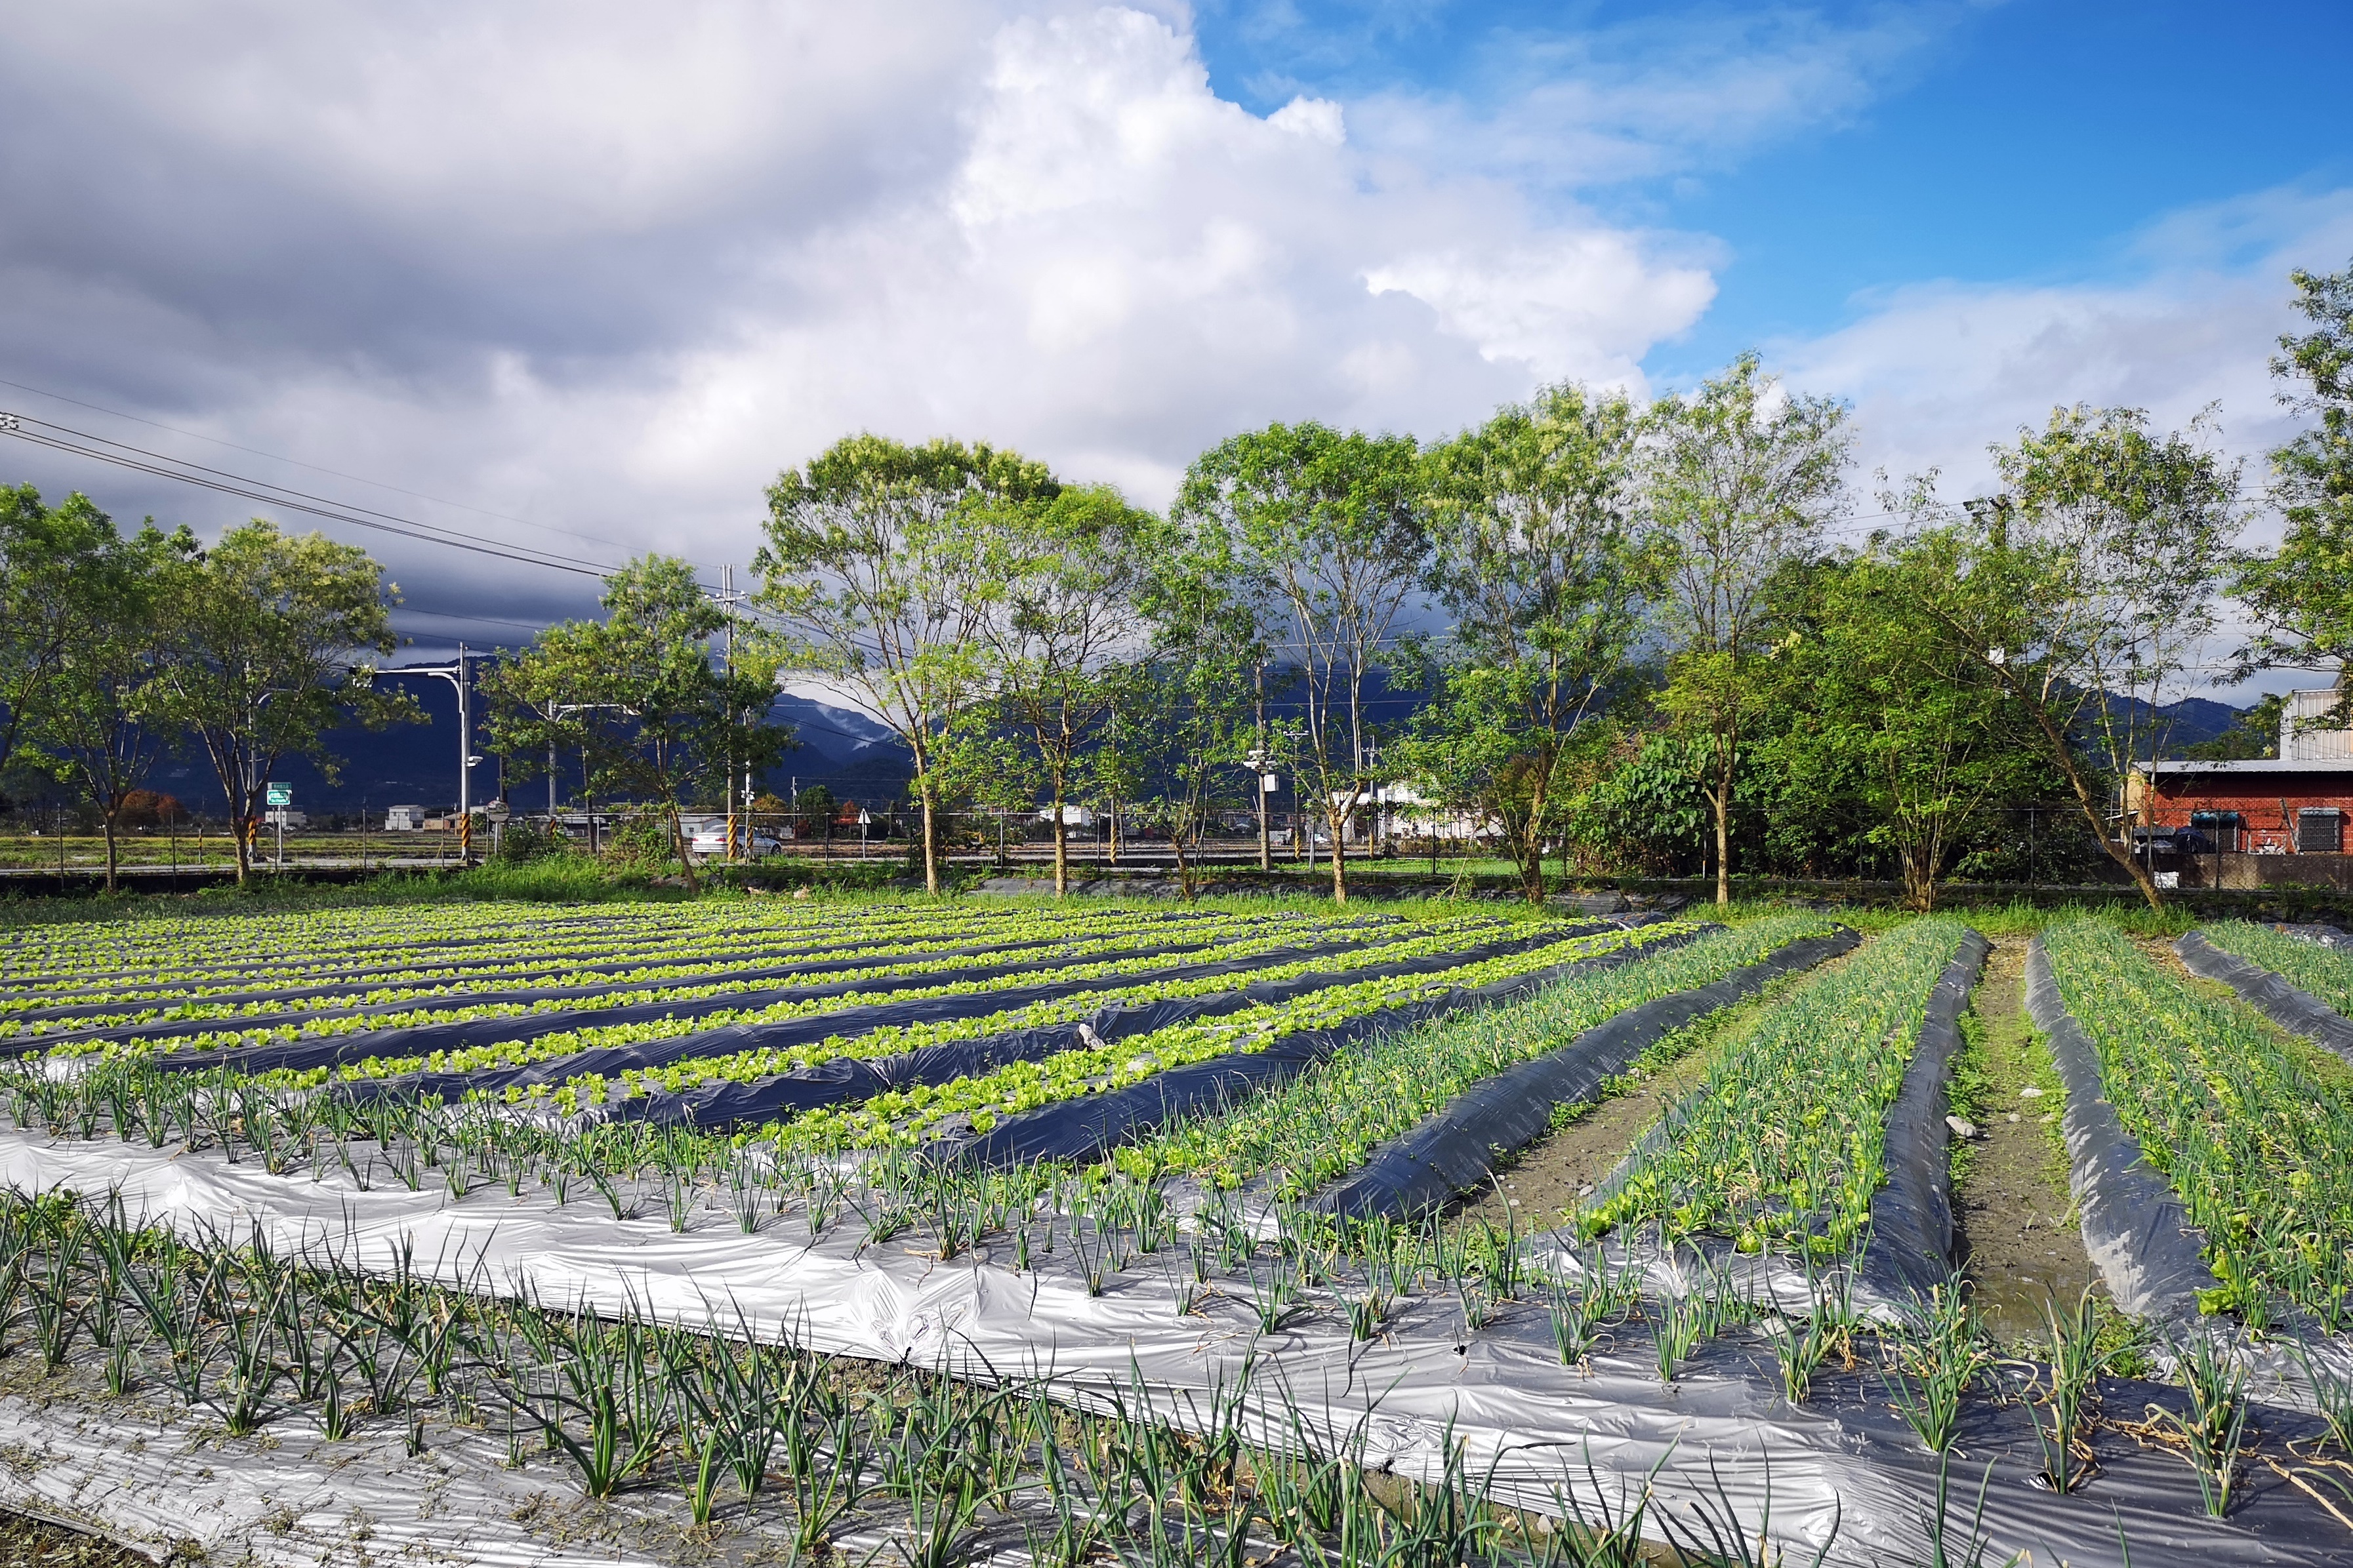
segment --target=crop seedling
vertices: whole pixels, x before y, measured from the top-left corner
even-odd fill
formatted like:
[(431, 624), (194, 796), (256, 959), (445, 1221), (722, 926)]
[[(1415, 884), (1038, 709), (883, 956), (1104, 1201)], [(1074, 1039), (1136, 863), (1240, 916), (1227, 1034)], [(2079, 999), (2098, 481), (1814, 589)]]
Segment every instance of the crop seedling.
[(2055, 1492), (2065, 1494), (2076, 1489), (2090, 1468), (2088, 1455), (2079, 1460), (2076, 1449), (2105, 1359), (2096, 1348), (2097, 1326), (2094, 1299), (2087, 1288), (2073, 1309), (2061, 1310), (2053, 1300), (2044, 1303), (2048, 1337), (2047, 1387), (2035, 1429), (2044, 1458), (2044, 1477)]
[(2172, 1346), (2179, 1381), (2188, 1397), (2188, 1409), (2180, 1414), (2151, 1408), (2154, 1417), (2175, 1429), (2184, 1441), (2209, 1515), (2219, 1519), (2228, 1513), (2238, 1479), (2240, 1454), (2249, 1411), (2247, 1395), (2248, 1372), (2232, 1348), (2210, 1334), (2194, 1334)]
[(1957, 1425), (1963, 1396), (1989, 1362), (1973, 1314), (1966, 1300), (1963, 1279), (1957, 1276), (1945, 1285), (1935, 1288), (1890, 1342), (1895, 1362), (1886, 1376), (1894, 1406), (1928, 1451), (1943, 1455), (1950, 1448)]

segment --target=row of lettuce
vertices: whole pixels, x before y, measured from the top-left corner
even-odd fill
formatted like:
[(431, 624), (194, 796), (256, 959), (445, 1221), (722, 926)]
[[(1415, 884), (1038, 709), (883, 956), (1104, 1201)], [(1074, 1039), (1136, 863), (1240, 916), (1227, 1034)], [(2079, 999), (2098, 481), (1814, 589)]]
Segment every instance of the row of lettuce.
[(1257, 925), (1356, 930), (1398, 922), (1377, 914), (1320, 918), (1293, 911), (954, 910), (885, 907), (822, 919), (702, 921), (633, 931), (559, 929), (503, 932), (441, 942), (393, 938), (366, 941), (354, 935), (266, 962), (214, 962), (190, 952), (114, 965), (97, 974), (65, 967), (29, 972), (10, 980), (0, 1000), (0, 1017), (49, 1013), (67, 1006), (84, 1020), (222, 1017), (283, 1010), (312, 995), (376, 1002), (526, 981), (541, 988), (619, 980), (685, 977), (763, 961), (839, 952), (913, 952), (1156, 931), (1180, 941), (1187, 932)]
[[(737, 1131), (738, 1140), (801, 1159), (904, 1148), (992, 1131), (1003, 1119), (1145, 1082), (1163, 1073), (1379, 1014), (1433, 994), (1558, 970), (1561, 977), (1512, 1007), (1473, 1009), (1421, 1027), (1373, 1036), (1268, 1090), (1155, 1130), (1113, 1152), (1101, 1172), (1140, 1183), (1187, 1176), (1225, 1189), (1257, 1184), (1276, 1199), (1298, 1198), (1337, 1178), (1487, 1078), (1557, 1047), (1628, 1008), (1710, 984), (1831, 926), (1815, 914), (1790, 913), (1705, 931), (1677, 922), (1599, 932), (1563, 927), (1482, 957), (1466, 951), (1496, 933), (1493, 921), (1389, 922), (1336, 951), (1220, 973), (1121, 982), (1136, 959), (1060, 964), (1053, 973), (1097, 982), (1048, 1000), (939, 1020), (861, 1029), (848, 1009), (943, 994), (973, 997), (1027, 976), (928, 987), (921, 983), (775, 1004), (742, 1017), (774, 1022), (844, 1015), (842, 1030), (791, 1046), (683, 1056), (660, 1066), (498, 1087), (493, 1099), (565, 1114), (617, 1109), (643, 1097), (759, 1081), (841, 1057), (874, 1058), (1045, 1026), (1079, 1024), (1107, 1007), (1219, 996), (1247, 982), (1310, 979), (1313, 988), (1112, 1042), (1075, 1039), (1071, 1049), (939, 1083), (910, 1086)], [(1965, 934), (1957, 921), (1915, 921), (1826, 973), (1805, 976), (1722, 1048), (1706, 1080), (1630, 1161), (1628, 1175), (1571, 1218), (1585, 1234), (1655, 1222), (1681, 1236), (1713, 1230), (1745, 1245), (1847, 1251), (1861, 1244), (1871, 1194), (1883, 1180), (1883, 1121), (1909, 1061), (1926, 998)], [(259, 1074), (259, 1086), (285, 1091), (394, 1079), (420, 1070), (465, 1075), (712, 1030), (713, 1017), (582, 1029), (456, 1050)], [(1276, 938), (1252, 934), (1193, 955), (1246, 959)], [(107, 1066), (136, 1066), (136, 1054), (119, 1054)], [(1461, 963), (1414, 963), (1460, 952)]]
[[(66, 1015), (0, 1020), (0, 1037), (85, 1036), (85, 1050), (107, 1044), (91, 1032), (128, 1025), (187, 1022), (189, 1029), (161, 1037), (160, 1049), (195, 1048), (235, 1043), (216, 1037), (287, 1040), (372, 1029), (703, 998), (792, 985), (801, 976), (832, 984), (886, 976), (1024, 964), (1047, 965), (1103, 954), (1187, 953), (1252, 942), (1264, 948), (1364, 940), (1399, 927), (1377, 922), (1289, 915), (1229, 914), (1175, 925), (1145, 914), (1019, 926), (885, 929), (844, 932), (765, 949), (733, 948), (718, 956), (613, 959), (555, 969), (537, 965), (508, 975), (473, 973), (326, 988), (307, 994), (185, 1000), (171, 1005), (127, 1005), (119, 1014), (75, 1006)], [(1448, 922), (1446, 930), (1499, 934), (1505, 929), (1483, 918)]]

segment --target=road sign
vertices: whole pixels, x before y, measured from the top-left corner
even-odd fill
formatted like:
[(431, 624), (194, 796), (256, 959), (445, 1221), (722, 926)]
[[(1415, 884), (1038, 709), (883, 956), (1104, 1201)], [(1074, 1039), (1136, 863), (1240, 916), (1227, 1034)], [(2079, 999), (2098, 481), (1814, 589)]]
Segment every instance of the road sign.
[(510, 805), (506, 802), (494, 800), (487, 805), (483, 809), (483, 814), (488, 820), (494, 824), (501, 824), (509, 819), (512, 814)]
[(287, 806), (291, 805), (291, 788), (290, 784), (269, 783), (266, 786), (265, 804), (269, 806)]

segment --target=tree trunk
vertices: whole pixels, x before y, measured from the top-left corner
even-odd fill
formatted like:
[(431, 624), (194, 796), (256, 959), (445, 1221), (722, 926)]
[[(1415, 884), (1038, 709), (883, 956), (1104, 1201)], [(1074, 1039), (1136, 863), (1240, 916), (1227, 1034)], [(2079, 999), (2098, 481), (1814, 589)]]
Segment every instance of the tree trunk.
[(1058, 898), (1067, 897), (1069, 880), (1068, 867), (1067, 833), (1064, 819), (1062, 784), (1058, 775), (1054, 780), (1051, 795), (1055, 893)]
[(1722, 908), (1729, 904), (1728, 858), (1729, 847), (1729, 811), (1733, 799), (1734, 748), (1728, 743), (1722, 748), (1718, 768), (1718, 785), (1712, 797), (1715, 816), (1716, 863), (1716, 904)]
[(1183, 820), (1180, 816), (1172, 819), (1170, 838), (1178, 873), (1181, 896), (1188, 903), (1195, 900), (1195, 885), (1193, 869), (1186, 853)]
[(927, 777), (921, 780), (919, 786), (922, 812), (922, 852), (926, 890), (934, 896), (940, 892), (940, 884), (932, 783)]
[(2126, 870), (2152, 910), (2161, 912), (2165, 905), (2152, 877), (2131, 849), (2128, 834), (2121, 843), (2111, 835), (2104, 816), (2061, 732), (2038, 702), (2034, 708), (2048, 747), (2066, 775), (2084, 818), (2111, 858)]
[(699, 895), (699, 883), (695, 874), (691, 854), (683, 835), (681, 818), (674, 795), (668, 805), (668, 815), (672, 832), (674, 847), (681, 861), (682, 877), (691, 898)]
[(1335, 903), (1345, 905), (1347, 900), (1343, 836), (1347, 818), (1345, 814), (1335, 815), (1327, 809), (1326, 816), (1331, 837), (1330, 847), (1330, 863)]
[(116, 834), (117, 830), (117, 815), (121, 807), (118, 800), (113, 809), (101, 813), (106, 861), (105, 882), (106, 890), (110, 893), (117, 891), (118, 857)]

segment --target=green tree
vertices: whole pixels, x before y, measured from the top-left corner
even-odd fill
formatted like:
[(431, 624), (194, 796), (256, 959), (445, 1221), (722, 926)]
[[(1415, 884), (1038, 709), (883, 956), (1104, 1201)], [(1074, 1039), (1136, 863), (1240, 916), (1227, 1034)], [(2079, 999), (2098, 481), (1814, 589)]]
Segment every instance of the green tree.
[(1063, 806), (1077, 783), (1081, 750), (1110, 710), (1126, 668), (1141, 655), (1146, 630), (1145, 584), (1163, 542), (1156, 517), (1128, 505), (1110, 486), (1066, 487), (1050, 496), (1008, 500), (980, 510), (976, 532), (987, 557), (986, 579), (1000, 587), (992, 612), (981, 624), (992, 655), (995, 714), (1021, 736), (1036, 759), (1034, 773), (1050, 802), (1057, 896), (1068, 891), (1068, 854)]
[[(2317, 420), (2316, 425), (2271, 454), (2272, 498), (2288, 524), (2279, 549), (2269, 556), (2250, 553), (2236, 560), (2233, 589), (2254, 619), (2257, 634), (2241, 656), (2241, 677), (2267, 668), (2333, 666), (2342, 674), (2353, 654), (2353, 263), (2334, 274), (2291, 273), (2298, 310), (2312, 324), (2309, 332), (2284, 334), (2271, 370), (2280, 379), (2301, 379), (2309, 390), (2282, 393), (2281, 401)], [(2343, 700), (2321, 723), (2341, 726), (2353, 721)]]
[(1679, 730), (1705, 739), (1710, 757), (1709, 800), (1714, 816), (1717, 902), (1727, 903), (1738, 756), (1744, 737), (1774, 704), (1786, 674), (1767, 609), (1767, 586), (1787, 563), (1813, 552), (1841, 499), (1851, 439), (1845, 405), (1834, 400), (1786, 394), (1749, 353), (1690, 395), (1662, 397), (1649, 412), (1641, 469), (1648, 523), (1646, 575), (1652, 603), (1675, 649), (1661, 706)]
[(982, 631), (1003, 594), (991, 552), (978, 546), (974, 518), (989, 508), (1050, 499), (1060, 489), (1045, 467), (1010, 453), (942, 438), (916, 447), (874, 435), (847, 437), (800, 468), (786, 470), (767, 491), (766, 541), (754, 563), (764, 580), (757, 602), (776, 617), (784, 668), (815, 678), (891, 730), (911, 751), (922, 815), (922, 856), (927, 889), (939, 889), (940, 745), (960, 716), (991, 693), (990, 665)]
[(65, 586), (79, 599), (74, 636), (57, 662), (48, 692), (33, 722), (37, 743), (57, 759), (60, 771), (76, 778), (98, 811), (105, 843), (107, 888), (116, 889), (119, 870), (118, 834), (126, 807), (139, 793), (154, 763), (176, 741), (157, 637), (174, 567), (197, 553), (196, 539), (186, 529), (170, 536), (150, 524), (130, 539), (112, 538)]
[(1828, 796), (1852, 790), (1870, 813), (1864, 843), (1893, 853), (1911, 907), (1925, 911), (1934, 909), (1938, 880), (1962, 844), (1991, 807), (2028, 784), (2031, 748), (2022, 749), (2021, 715), (2010, 695), (1981, 661), (1959, 657), (1920, 605), (1934, 590), (1934, 563), (1883, 539), (1852, 557), (1801, 574), (1807, 605), (1787, 618), (1806, 625), (1789, 656), (1795, 683), (1808, 694), (1798, 719), (1774, 739), (1780, 758), (1801, 783), (1820, 781)]
[[(2151, 434), (2140, 410), (2056, 408), (2042, 430), (2022, 429), (2016, 443), (1992, 449), (2008, 491), (1971, 523), (1925, 529), (1913, 542), (1908, 588), (1920, 610), (1934, 619), (1956, 660), (1974, 662), (2018, 702), (2041, 759), (2059, 773), (2090, 831), (2156, 910), (2163, 900), (2122, 828), (2120, 790), (2137, 761), (2151, 756), (2167, 726), (2157, 710), (2215, 624), (2213, 601), (2230, 541), (2241, 524), (2239, 466), (2211, 450), (2203, 416), (2187, 433)], [(1925, 494), (1912, 503), (1923, 516), (1936, 510)]]
[(1385, 657), (1391, 626), (1422, 576), (1428, 537), (1417, 445), (1411, 437), (1343, 433), (1313, 422), (1235, 436), (1195, 460), (1174, 509), (1186, 533), (1213, 537), (1243, 580), (1246, 595), (1280, 609), (1286, 651), (1297, 657), (1306, 709), (1296, 762), (1330, 829), (1333, 897), (1346, 900), (1344, 842), (1348, 825), (1367, 797), (1373, 737), (1363, 712), (1364, 681)]
[(1426, 794), (1467, 795), (1474, 809), (1496, 825), (1531, 903), (1542, 901), (1544, 846), (1561, 832), (1566, 763), (1574, 745), (1599, 743), (1599, 733), (1577, 737), (1622, 682), (1642, 628), (1639, 582), (1629, 534), (1637, 418), (1630, 400), (1563, 384), (1430, 451), (1426, 468), (1433, 527), (1427, 586), (1454, 622), (1437, 670), (1441, 692), (1418, 717), (1410, 740), (1398, 753)]
[(1259, 773), (1247, 761), (1259, 738), (1255, 679), (1267, 654), (1261, 609), (1235, 574), (1219, 538), (1185, 544), (1171, 538), (1155, 556), (1144, 583), (1141, 603), (1154, 628), (1150, 657), (1124, 672), (1116, 710), (1143, 717), (1121, 737), (1139, 789), (1147, 779), (1154, 793), (1146, 813), (1171, 847), (1183, 896), (1189, 900), (1197, 892), (1197, 869), (1190, 848), (1226, 809), (1254, 803)]
[(802, 837), (816, 836), (828, 844), (834, 834), (834, 821), (839, 803), (830, 788), (819, 783), (801, 787), (794, 799), (792, 808), (796, 816), (797, 831)]
[(87, 497), (76, 491), (54, 508), (45, 505), (34, 486), (0, 487), (0, 773), (4, 774), (40, 716), (62, 659), (79, 637), (99, 597), (90, 587), (119, 540), (113, 522)]
[(162, 710), (202, 744), (218, 778), (236, 832), (236, 863), (240, 884), (251, 875), (248, 837), (270, 774), (282, 758), (304, 756), (332, 783), (339, 776), (340, 762), (325, 747), (324, 733), (349, 716), (372, 728), (417, 718), (415, 704), (403, 695), (374, 689), (364, 655), (390, 653), (396, 645), (387, 612), (399, 592), (364, 550), (312, 533), (290, 536), (259, 518), (225, 533), (210, 549), (189, 552), (171, 564), (159, 594)]
[(491, 708), (487, 731), (499, 750), (517, 759), (518, 772), (554, 750), (582, 754), (590, 790), (658, 803), (690, 890), (698, 884), (682, 828), (681, 803), (714, 782), (727, 789), (740, 768), (765, 771), (792, 744), (790, 729), (769, 721), (776, 692), (776, 662), (765, 650), (739, 651), (729, 667), (721, 666), (711, 642), (727, 629), (727, 616), (701, 588), (688, 562), (650, 554), (635, 560), (605, 581), (602, 621), (567, 621), (546, 628), (531, 647), (482, 678)]

